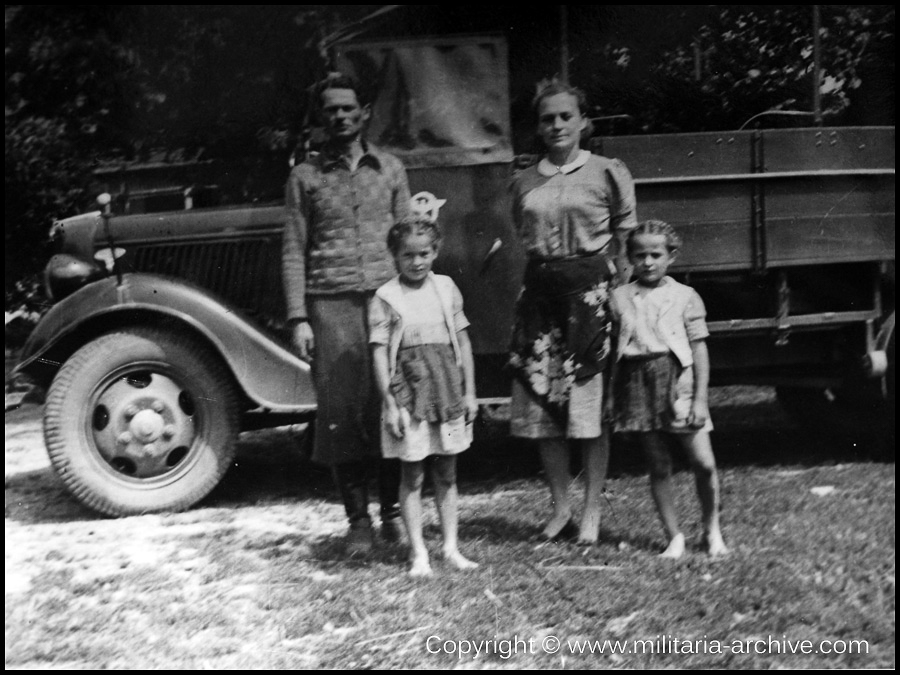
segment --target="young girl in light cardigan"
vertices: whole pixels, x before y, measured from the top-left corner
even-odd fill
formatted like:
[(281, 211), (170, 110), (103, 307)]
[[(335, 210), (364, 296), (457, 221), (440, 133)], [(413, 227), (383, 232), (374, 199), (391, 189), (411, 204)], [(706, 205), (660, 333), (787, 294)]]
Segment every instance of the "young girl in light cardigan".
[(412, 216), (397, 223), (389, 232), (388, 243), (399, 275), (379, 288), (369, 306), (370, 339), (377, 381), (382, 397), (382, 454), (387, 458), (400, 458), (402, 468), (400, 494), (401, 513), (410, 542), (410, 576), (418, 577), (431, 576), (432, 570), (423, 535), (422, 489), (426, 462), (430, 463), (443, 540), (444, 562), (461, 571), (475, 568), (479, 565), (463, 556), (458, 547), (458, 496), (456, 482), (456, 455), (470, 446), (473, 422), (477, 411), (474, 380), (474, 364), (461, 295), (451, 278), (431, 272), (440, 247), (440, 234), (436, 223), (426, 216)]
[(636, 432), (649, 463), (651, 492), (668, 539), (663, 557), (677, 559), (684, 555), (686, 544), (676, 516), (672, 482), (673, 463), (666, 437), (672, 434), (685, 449), (694, 474), (702, 511), (704, 544), (711, 556), (728, 554), (719, 525), (719, 485), (710, 436), (711, 424), (708, 403), (709, 361), (706, 340), (709, 334), (702, 300), (693, 289), (666, 275), (681, 245), (680, 237), (668, 223), (649, 219), (628, 233), (627, 252), (636, 280), (613, 290), (611, 301), (617, 343), (613, 391), (614, 425), (617, 432)]

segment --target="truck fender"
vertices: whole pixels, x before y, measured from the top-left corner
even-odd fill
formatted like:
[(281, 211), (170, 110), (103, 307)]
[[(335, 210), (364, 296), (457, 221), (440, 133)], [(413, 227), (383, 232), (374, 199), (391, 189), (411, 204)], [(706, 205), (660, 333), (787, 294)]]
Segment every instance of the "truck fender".
[(207, 291), (182, 281), (156, 275), (135, 273), (124, 275), (120, 285), (115, 278), (107, 278), (85, 286), (52, 307), (37, 325), (25, 344), (17, 372), (27, 372), (38, 365), (50, 365), (55, 370), (61, 365), (44, 358), (58, 350), (68, 355), (73, 349), (69, 346), (61, 347), (66, 339), (76, 339), (88, 324), (123, 325), (123, 316), (144, 314), (143, 323), (186, 325), (202, 336), (220, 356), (248, 397), (259, 406), (273, 412), (302, 412), (315, 410), (316, 404), (310, 366), (265, 335), (259, 328)]

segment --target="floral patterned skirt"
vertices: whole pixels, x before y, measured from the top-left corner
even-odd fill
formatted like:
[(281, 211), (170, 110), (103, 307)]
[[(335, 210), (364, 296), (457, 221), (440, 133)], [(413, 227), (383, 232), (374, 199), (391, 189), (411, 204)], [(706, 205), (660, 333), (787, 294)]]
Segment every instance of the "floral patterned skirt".
[(544, 439), (559, 438), (582, 439), (598, 438), (602, 433), (602, 414), (605, 391), (605, 374), (600, 374), (591, 378), (573, 383), (567, 408), (567, 418), (561, 421), (558, 416), (550, 414), (545, 406), (518, 380), (513, 380), (510, 410), (510, 434), (515, 437), (533, 439)]
[[(519, 383), (542, 409), (564, 430), (569, 425), (570, 415), (569, 407), (577, 383), (583, 384), (603, 374), (609, 360), (611, 324), (608, 304), (610, 282), (614, 269), (604, 254), (550, 261), (531, 260), (526, 270), (524, 287), (518, 302), (509, 362)], [(599, 420), (600, 406), (598, 402), (597, 415)], [(513, 429), (518, 424), (514, 418)]]

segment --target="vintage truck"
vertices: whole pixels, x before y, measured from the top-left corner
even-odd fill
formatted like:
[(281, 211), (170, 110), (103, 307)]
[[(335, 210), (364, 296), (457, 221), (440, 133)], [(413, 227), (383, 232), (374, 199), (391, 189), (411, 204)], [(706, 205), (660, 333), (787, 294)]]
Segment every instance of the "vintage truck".
[[(58, 221), (51, 229), (57, 252), (47, 266), (47, 289), (55, 302), (27, 341), (18, 370), (47, 388), (44, 416), (45, 439), (51, 462), (73, 495), (102, 514), (121, 515), (187, 508), (208, 494), (231, 465), (238, 431), (311, 418), (317, 407), (308, 364), (290, 352), (285, 339), (280, 257), (285, 212), (282, 202), (130, 215), (111, 215), (108, 208)], [(860, 429), (894, 434), (894, 128), (817, 128), (592, 138), (595, 152), (624, 160), (636, 178), (639, 219), (660, 218), (677, 225), (686, 243), (673, 274), (699, 290), (708, 305), (713, 384), (745, 383), (775, 385), (787, 406), (800, 413), (852, 420)], [(361, 44), (342, 47), (342, 67), (379, 86), (368, 137), (404, 158), (413, 192), (426, 191), (447, 200), (439, 216), (446, 236), (438, 271), (453, 276), (464, 295), (477, 362), (479, 398), (487, 407), (501, 403), (508, 394), (509, 376), (503, 366), (524, 261), (511, 220), (507, 186), (511, 173), (531, 160), (513, 156), (508, 113), (505, 43), (497, 36)]]

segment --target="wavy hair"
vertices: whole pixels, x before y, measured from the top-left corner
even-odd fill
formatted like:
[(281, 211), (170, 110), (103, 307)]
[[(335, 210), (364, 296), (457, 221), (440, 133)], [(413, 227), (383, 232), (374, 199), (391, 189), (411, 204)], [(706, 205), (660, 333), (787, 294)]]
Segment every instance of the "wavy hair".
[(554, 77), (550, 79), (545, 79), (538, 82), (536, 86), (536, 93), (532, 101), (532, 106), (535, 113), (538, 114), (540, 102), (544, 99), (559, 94), (569, 94), (575, 98), (580, 111), (582, 115), (586, 115), (588, 106), (585, 92), (581, 89), (568, 84)]
[(634, 238), (640, 234), (659, 235), (665, 237), (666, 246), (670, 253), (674, 253), (680, 249), (682, 245), (682, 240), (676, 231), (673, 226), (661, 220), (647, 220), (639, 223), (637, 227), (629, 231), (627, 235), (626, 242), (627, 250), (629, 254), (632, 252)]
[(393, 225), (387, 234), (387, 245), (392, 254), (396, 255), (408, 237), (418, 235), (429, 235), (436, 252), (439, 248), (442, 238), (441, 232), (436, 222), (429, 220), (427, 216), (407, 216)]

